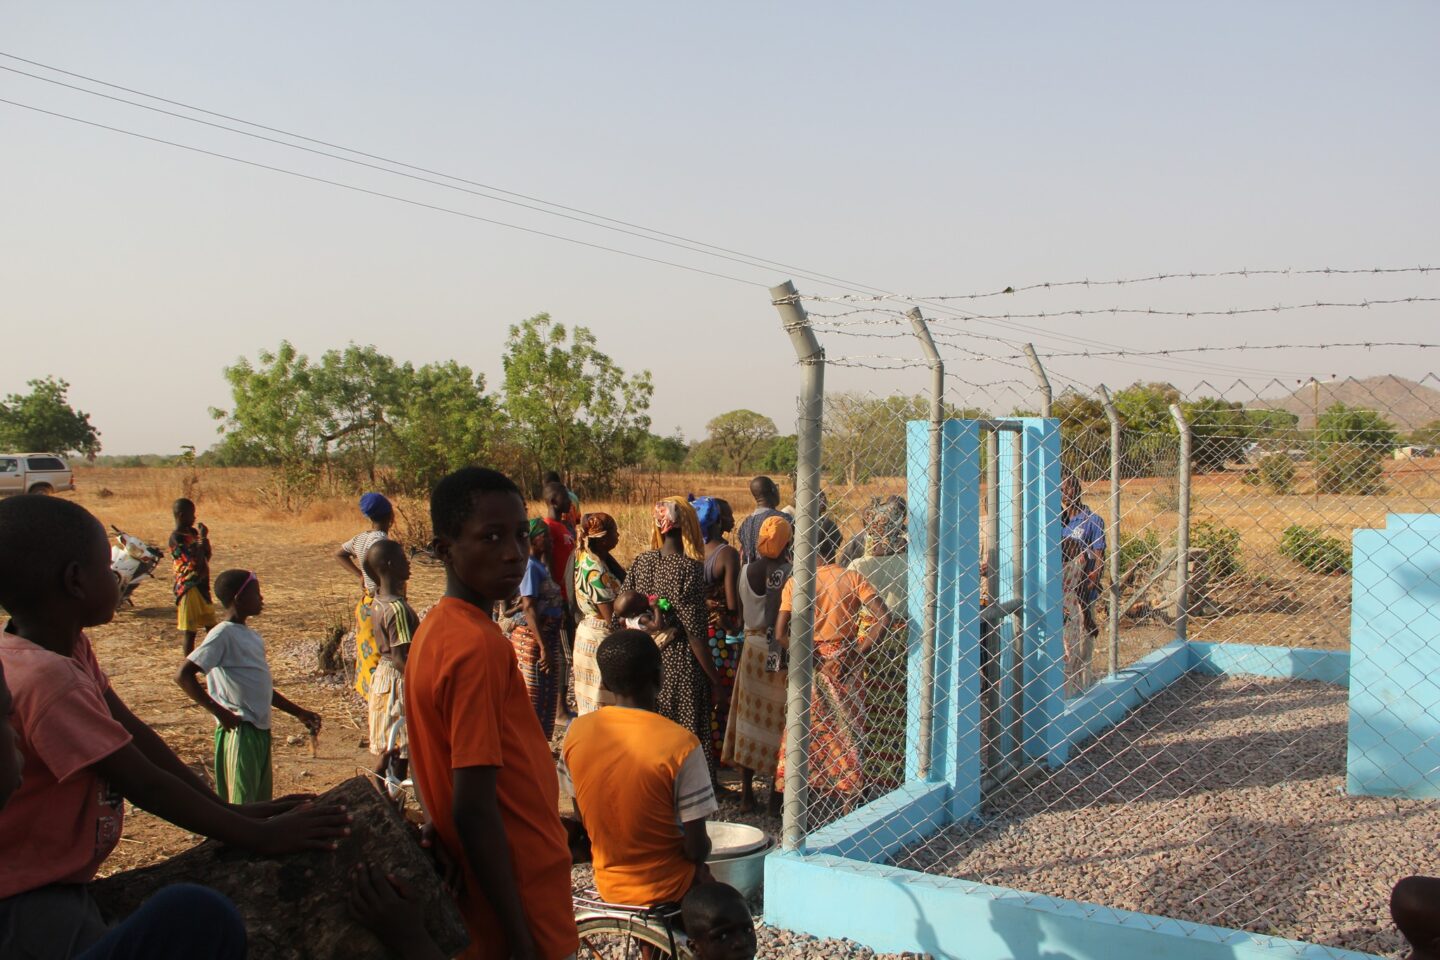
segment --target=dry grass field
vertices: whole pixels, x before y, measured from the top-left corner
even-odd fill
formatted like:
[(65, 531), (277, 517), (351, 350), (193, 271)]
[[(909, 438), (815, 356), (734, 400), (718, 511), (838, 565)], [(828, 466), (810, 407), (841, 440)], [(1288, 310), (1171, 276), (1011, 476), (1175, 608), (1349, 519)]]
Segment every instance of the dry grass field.
[[(255, 570), (263, 584), (267, 609), (256, 625), (266, 639), (278, 689), (324, 716), (318, 758), (312, 758), (298, 722), (279, 715), (275, 748), (276, 789), (281, 792), (324, 790), (372, 762), (364, 743), (364, 705), (338, 679), (318, 674), (315, 649), (332, 625), (348, 625), (359, 588), (332, 558), (337, 546), (364, 526), (351, 497), (317, 497), (298, 515), (269, 507), (264, 471), (243, 469), (209, 470), (81, 468), (74, 497), (103, 521), (162, 546), (171, 527), (170, 503), (188, 492), (212, 533), (215, 572), (234, 566)], [(1309, 575), (1277, 554), (1281, 529), (1295, 522), (1319, 527), (1345, 539), (1354, 527), (1382, 525), (1387, 511), (1434, 511), (1440, 507), (1440, 463), (1388, 465), (1388, 495), (1372, 497), (1271, 496), (1243, 484), (1235, 474), (1202, 475), (1195, 480), (1195, 520), (1216, 519), (1241, 531), (1246, 575), (1280, 582), (1295, 602), (1270, 609), (1233, 609), (1218, 617), (1193, 621), (1192, 638), (1332, 647), (1348, 644), (1348, 578)], [(190, 763), (210, 769), (213, 721), (185, 698), (172, 679), (180, 660), (167, 562), (158, 570), (159, 580), (139, 587), (134, 605), (92, 633), (100, 658), (123, 698)], [(614, 514), (623, 534), (618, 554), (624, 562), (648, 547), (651, 502), (656, 495), (691, 492), (723, 496), (742, 517), (751, 504), (745, 478), (677, 475), (638, 484), (629, 503), (584, 502), (585, 509)], [(153, 861), (191, 845), (195, 838), (138, 812), (128, 820), (124, 841), (105, 867), (109, 873)], [(1124, 486), (1125, 530), (1173, 533), (1176, 514), (1164, 480), (1134, 480)], [(872, 496), (903, 492), (903, 481), (890, 478), (855, 488), (831, 488), (832, 513), (847, 534), (859, 529), (858, 515)], [(1170, 638), (1170, 629), (1162, 623), (1124, 624), (1121, 662), (1129, 662)], [(411, 598), (420, 610), (436, 600), (443, 589), (442, 570), (434, 563), (416, 563)], [(428, 534), (425, 503), (401, 499), (397, 535), (413, 544)], [(1104, 515), (1108, 496), (1106, 483), (1089, 486), (1085, 498)]]

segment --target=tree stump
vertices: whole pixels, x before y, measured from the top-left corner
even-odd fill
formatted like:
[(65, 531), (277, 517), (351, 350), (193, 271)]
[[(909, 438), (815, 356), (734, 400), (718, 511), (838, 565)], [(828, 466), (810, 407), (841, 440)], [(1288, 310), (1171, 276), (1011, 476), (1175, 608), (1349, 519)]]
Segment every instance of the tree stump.
[(121, 873), (93, 883), (92, 892), (107, 920), (125, 918), (162, 887), (179, 882), (197, 883), (219, 891), (235, 902), (246, 924), (250, 960), (389, 960), (390, 955), (371, 933), (354, 921), (348, 911), (354, 865), (368, 862), (406, 882), (425, 909), (425, 926), (447, 957), (457, 954), (469, 941), (460, 915), (412, 828), (367, 778), (357, 776), (324, 793), (321, 802), (344, 804), (352, 818), (351, 835), (333, 852), (309, 852), (266, 858), (211, 840), (158, 864)]

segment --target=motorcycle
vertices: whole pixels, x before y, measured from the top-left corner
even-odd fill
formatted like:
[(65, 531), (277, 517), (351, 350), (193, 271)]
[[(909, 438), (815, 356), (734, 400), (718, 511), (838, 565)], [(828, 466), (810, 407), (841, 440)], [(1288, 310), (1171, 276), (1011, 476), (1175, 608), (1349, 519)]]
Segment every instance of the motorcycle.
[(165, 556), (159, 549), (151, 546), (139, 538), (127, 534), (111, 524), (114, 535), (111, 552), (112, 560), (111, 568), (121, 589), (116, 611), (127, 602), (133, 607), (132, 594), (139, 585), (153, 578), (153, 572)]

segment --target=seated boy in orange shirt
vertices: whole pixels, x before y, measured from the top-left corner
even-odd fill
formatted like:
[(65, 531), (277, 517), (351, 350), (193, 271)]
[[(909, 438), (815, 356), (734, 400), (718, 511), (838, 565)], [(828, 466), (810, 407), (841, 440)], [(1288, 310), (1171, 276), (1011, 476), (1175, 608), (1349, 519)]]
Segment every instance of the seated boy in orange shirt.
[(443, 478), (432, 493), (430, 508), (437, 552), (446, 567), (446, 593), (419, 624), (405, 668), (405, 716), (408, 729), (411, 775), (443, 848), (465, 871), (460, 905), (472, 942), (464, 957), (560, 960), (573, 954), (579, 946), (571, 898), (571, 856), (559, 814), (559, 790), (552, 755), (532, 707), (510, 643), (491, 618), (490, 610), (517, 590), (529, 560), (529, 524), (525, 503), (513, 481), (492, 470), (469, 466)]
[(703, 863), (711, 850), (705, 820), (718, 809), (703, 751), (694, 734), (656, 712), (661, 682), (661, 657), (653, 638), (640, 630), (624, 629), (603, 640), (596, 655), (603, 687), (614, 695), (616, 703), (575, 719), (570, 725), (562, 749), (561, 776), (591, 837), (596, 888), (605, 901), (641, 906), (680, 902), (693, 885), (711, 879)]

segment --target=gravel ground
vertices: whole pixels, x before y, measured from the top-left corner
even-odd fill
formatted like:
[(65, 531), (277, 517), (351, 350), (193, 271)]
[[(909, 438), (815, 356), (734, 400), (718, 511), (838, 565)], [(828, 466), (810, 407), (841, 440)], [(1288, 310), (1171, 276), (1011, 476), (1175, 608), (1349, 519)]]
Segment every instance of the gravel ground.
[(1309, 681), (1189, 677), (1172, 686), (1051, 775), (1040, 774), (996, 797), (982, 827), (950, 830), (896, 857), (896, 865), (1080, 901), (1376, 953), (1394, 953), (1404, 945), (1388, 921), (1388, 892), (1395, 881), (1408, 873), (1434, 872), (1432, 847), (1440, 829), (1440, 803), (1344, 795), (1347, 711), (1345, 690)]
[[(927, 954), (910, 953), (894, 954), (878, 954), (869, 948), (847, 940), (823, 940), (764, 924), (762, 919), (757, 926), (757, 957), (761, 960), (784, 958), (828, 958), (832, 960), (849, 960), (853, 958), (875, 958), (879, 960), (915, 960), (919, 958), (929, 958)], [(573, 889), (578, 893), (592, 889), (592, 876), (590, 864), (574, 866), (572, 874)], [(752, 905), (759, 917), (759, 905)], [(729, 821), (737, 818), (721, 815)]]

